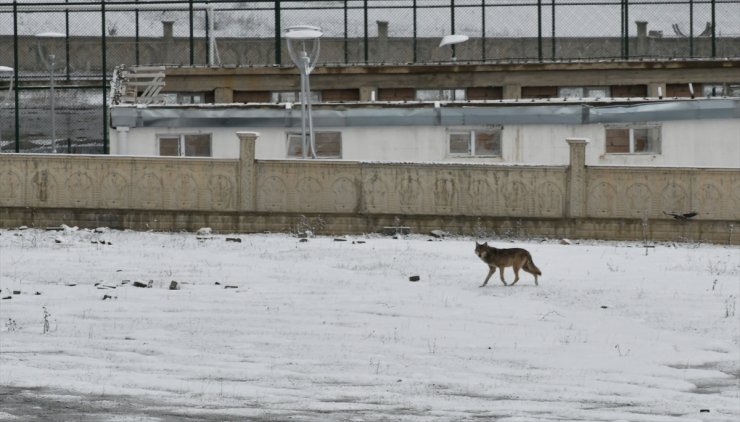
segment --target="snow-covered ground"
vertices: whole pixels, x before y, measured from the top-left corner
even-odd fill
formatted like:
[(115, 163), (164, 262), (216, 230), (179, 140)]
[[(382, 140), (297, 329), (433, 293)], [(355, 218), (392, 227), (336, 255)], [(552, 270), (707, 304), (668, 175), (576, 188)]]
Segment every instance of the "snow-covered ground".
[[(159, 420), (440, 421), (480, 420), (521, 421), (737, 421), (740, 416), (740, 313), (737, 308), (740, 291), (740, 248), (694, 244), (659, 244), (647, 249), (641, 244), (585, 241), (564, 245), (555, 240), (487, 240), (498, 247), (526, 247), (543, 273), (537, 288), (527, 272), (515, 287), (503, 287), (496, 274), (485, 288), (479, 288), (488, 269), (473, 253), (475, 239), (457, 237), (440, 240), (417, 234), (396, 239), (375, 235), (344, 238), (314, 237), (304, 242), (287, 234), (207, 235), (78, 230), (52, 231), (30, 229), (0, 231), (0, 420), (155, 421)], [(134, 287), (133, 283), (153, 280), (151, 289)], [(168, 290), (172, 280), (181, 284), (181, 290)]]

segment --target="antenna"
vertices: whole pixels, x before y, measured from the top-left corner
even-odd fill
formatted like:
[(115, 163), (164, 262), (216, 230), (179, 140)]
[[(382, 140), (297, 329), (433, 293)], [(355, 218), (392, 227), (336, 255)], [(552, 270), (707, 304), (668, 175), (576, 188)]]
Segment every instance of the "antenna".
[(323, 34), (320, 28), (313, 26), (302, 25), (287, 28), (284, 36), (287, 40), (288, 51), (291, 58), (301, 72), (301, 93), (302, 153), (303, 159), (307, 158), (307, 150), (308, 144), (306, 134), (306, 120), (308, 120), (310, 146), (312, 158), (316, 158), (316, 152), (312, 118), (309, 75), (316, 65), (319, 53), (319, 39)]

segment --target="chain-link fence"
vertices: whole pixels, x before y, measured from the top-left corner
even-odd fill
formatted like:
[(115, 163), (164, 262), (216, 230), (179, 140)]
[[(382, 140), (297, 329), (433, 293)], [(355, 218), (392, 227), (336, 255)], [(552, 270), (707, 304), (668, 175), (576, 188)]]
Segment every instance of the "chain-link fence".
[[(76, 152), (105, 152), (107, 148), (106, 121), (106, 85), (116, 65), (291, 65), (282, 33), (293, 25), (315, 25), (323, 30), (319, 63), (425, 63), (446, 61), (485, 62), (503, 60), (544, 61), (548, 60), (740, 57), (740, 0), (435, 0), (251, 1), (247, 2), (148, 0), (107, 1), (63, 0), (0, 1), (0, 65), (13, 70), (0, 72), (0, 151), (45, 151), (52, 149)], [(467, 42), (440, 48), (440, 38), (451, 33), (468, 35)], [(56, 89), (50, 89), (52, 77), (57, 83)]]

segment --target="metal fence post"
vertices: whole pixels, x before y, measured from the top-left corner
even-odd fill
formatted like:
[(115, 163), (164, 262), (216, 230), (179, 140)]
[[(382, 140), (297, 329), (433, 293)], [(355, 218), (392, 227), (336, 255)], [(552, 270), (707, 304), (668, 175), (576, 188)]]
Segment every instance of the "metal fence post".
[(542, 41), (542, 0), (537, 0), (537, 22), (538, 26), (537, 31), (538, 58), (540, 62), (543, 60)]
[(556, 58), (556, 11), (555, 0), (552, 0), (551, 8), (551, 17), (552, 21), (551, 26), (551, 55), (553, 62)]
[[(450, 0), (450, 10), (451, 30), (451, 34), (455, 34), (455, 2), (454, 0)], [(456, 57), (456, 48), (455, 44), (452, 44), (452, 58)]]
[(364, 0), (364, 6), (363, 4), (364, 14), (364, 60), (367, 65), (369, 58), (369, 49), (368, 42), (369, 44), (368, 27), (368, 0)]
[(193, 0), (189, 0), (189, 48), (190, 52), (189, 56), (189, 61), (191, 66), (195, 64), (194, 43), (194, 7)]
[[(140, 31), (139, 12), (139, 8), (135, 6), (135, 64), (138, 66), (140, 63)], [(140, 0), (136, 0), (137, 4)]]
[(281, 3), (279, 0), (275, 0), (274, 5), (274, 10), (275, 32), (274, 36), (275, 48), (275, 64), (279, 65), (282, 64), (281, 55)]
[(629, 21), (629, 0), (624, 0), (624, 58), (629, 60), (629, 26), (630, 28)]
[(14, 48), (13, 52), (14, 58), (14, 75), (15, 97), (15, 152), (20, 153), (20, 111), (19, 106), (20, 98), (19, 93), (21, 89), (19, 85), (19, 57), (18, 34), (18, 2), (15, 0), (13, 2), (13, 29)]
[(213, 11), (209, 9), (205, 9), (204, 18), (205, 37), (204, 41), (205, 45), (204, 51), (205, 53), (205, 62), (208, 66), (215, 64), (210, 61), (210, 31), (209, 18), (210, 20), (209, 13)]
[(714, 58), (716, 57), (716, 7), (715, 9), (716, 4), (716, 0), (711, 0), (711, 57)]
[(690, 0), (689, 3), (689, 55), (692, 59), (694, 56), (694, 33), (693, 28), (694, 24), (693, 7), (694, 7), (693, 0)]
[(482, 14), (481, 25), (482, 29), (481, 36), (481, 59), (484, 63), (486, 59), (486, 1), (482, 0), (481, 5), (481, 9)]
[(105, 2), (101, 1), (101, 12), (102, 56), (102, 61), (101, 76), (103, 99), (103, 154), (109, 154), (109, 149), (108, 123), (108, 115), (107, 92), (107, 54), (106, 31), (106, 15)]
[(416, 63), (418, 58), (417, 53), (417, 0), (413, 0), (412, 8), (413, 22), (413, 38), (412, 42), (413, 52), (413, 62)]
[[(69, 81), (70, 79), (70, 68), (69, 64), (70, 52), (70, 41), (69, 18), (69, 9), (65, 9), (65, 56), (66, 80)], [(65, 3), (69, 3), (69, 0), (65, 0)]]
[(348, 26), (348, 0), (344, 0), (344, 7), (343, 9), (344, 15), (344, 63), (348, 63)]

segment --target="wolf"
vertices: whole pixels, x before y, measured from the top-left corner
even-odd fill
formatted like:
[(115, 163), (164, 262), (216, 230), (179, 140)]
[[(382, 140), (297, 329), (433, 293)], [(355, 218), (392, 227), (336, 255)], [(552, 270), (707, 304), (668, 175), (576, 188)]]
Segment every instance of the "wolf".
[(489, 266), (489, 272), (483, 283), (480, 287), (485, 287), (497, 268), (499, 269), (500, 278), (502, 283), (507, 286), (504, 276), (504, 271), (505, 267), (513, 267), (515, 279), (511, 284), (512, 287), (519, 279), (519, 270), (522, 269), (534, 275), (535, 286), (538, 285), (537, 277), (543, 274), (534, 263), (531, 255), (527, 250), (520, 248), (499, 249), (488, 245), (487, 242), (480, 244), (476, 242), (475, 253), (479, 258)]

